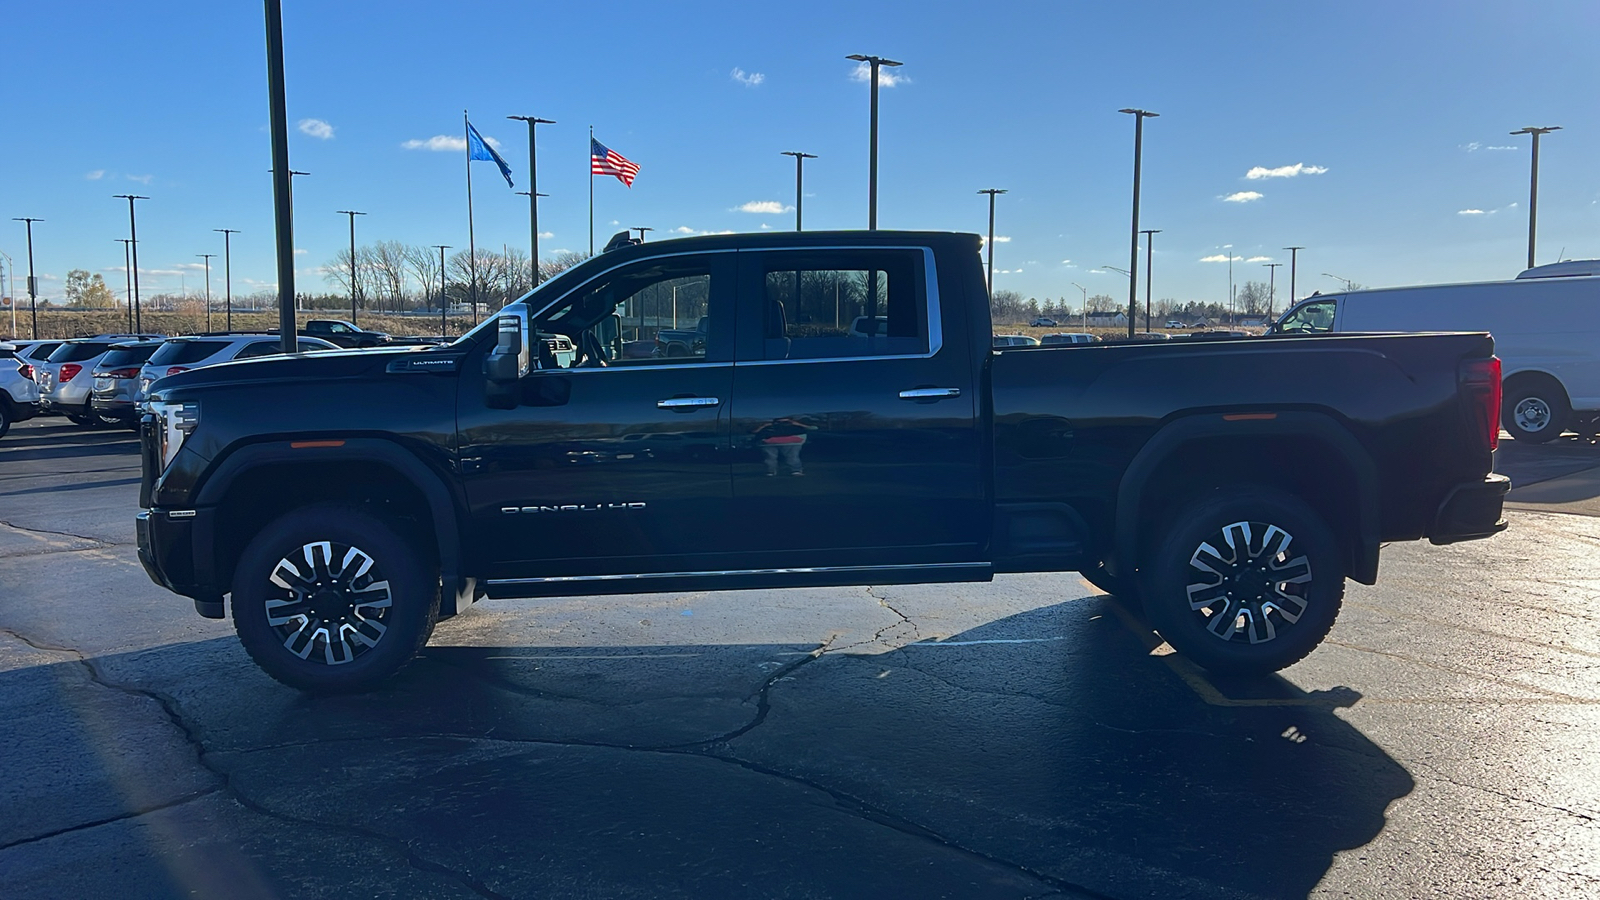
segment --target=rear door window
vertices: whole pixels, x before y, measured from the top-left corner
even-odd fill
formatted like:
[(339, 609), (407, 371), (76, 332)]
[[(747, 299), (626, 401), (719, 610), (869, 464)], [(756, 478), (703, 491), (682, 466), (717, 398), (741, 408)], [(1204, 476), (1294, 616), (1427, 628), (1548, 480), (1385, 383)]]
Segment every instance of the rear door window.
[(755, 358), (767, 361), (889, 356), (924, 355), (932, 351), (922, 256), (917, 250), (861, 250), (774, 252), (755, 255), (761, 266), (761, 347)]
[(192, 341), (171, 341), (161, 346), (149, 359), (149, 364), (157, 366), (183, 365), (198, 362), (216, 354), (228, 346), (232, 342), (225, 340), (196, 340)]
[(55, 363), (80, 362), (91, 359), (103, 353), (111, 346), (111, 342), (83, 342), (81, 343), (64, 343), (57, 347), (49, 356), (48, 362)]

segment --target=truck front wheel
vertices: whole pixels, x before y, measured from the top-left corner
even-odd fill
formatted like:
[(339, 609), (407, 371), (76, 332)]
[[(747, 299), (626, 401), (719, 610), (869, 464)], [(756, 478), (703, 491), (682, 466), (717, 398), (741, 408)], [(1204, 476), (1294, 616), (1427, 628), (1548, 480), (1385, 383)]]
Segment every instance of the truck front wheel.
[(288, 512), (264, 528), (248, 545), (236, 565), (232, 588), (233, 618), (237, 634), (252, 659), (273, 678), (310, 693), (369, 690), (404, 666), (427, 641), (439, 609), (439, 577), (416, 547), (375, 517), (347, 506), (317, 505)]
[(1343, 600), (1344, 578), (1339, 547), (1331, 531), (1311, 508), (1289, 493), (1263, 488), (1228, 488), (1196, 500), (1174, 516), (1148, 567), (1142, 567), (1144, 608), (1155, 629), (1183, 656), (1212, 671), (1235, 674), (1264, 674), (1284, 668), (1308, 655), (1330, 632)]

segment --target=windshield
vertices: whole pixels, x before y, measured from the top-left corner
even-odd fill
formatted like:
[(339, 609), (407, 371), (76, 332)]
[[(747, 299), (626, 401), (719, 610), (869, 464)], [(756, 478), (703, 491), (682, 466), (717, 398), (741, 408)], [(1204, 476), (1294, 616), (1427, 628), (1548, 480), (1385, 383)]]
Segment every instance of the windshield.
[(1332, 332), (1337, 298), (1330, 299), (1304, 303), (1286, 315), (1273, 330), (1278, 333), (1297, 334)]

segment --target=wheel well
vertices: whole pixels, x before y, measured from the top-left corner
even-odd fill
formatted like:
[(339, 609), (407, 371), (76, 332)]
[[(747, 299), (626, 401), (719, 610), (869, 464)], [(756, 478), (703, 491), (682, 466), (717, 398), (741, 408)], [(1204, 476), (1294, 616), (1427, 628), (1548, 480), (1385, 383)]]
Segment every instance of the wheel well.
[(1247, 437), (1199, 438), (1182, 444), (1156, 467), (1142, 485), (1138, 513), (1139, 529), (1136, 548), (1139, 558), (1143, 559), (1167, 531), (1175, 515), (1201, 494), (1230, 487), (1253, 486), (1275, 487), (1301, 498), (1324, 520), (1339, 542), (1347, 573), (1357, 572), (1360, 528), (1360, 486), (1354, 469), (1336, 448), (1310, 435), (1255, 435)]
[(1505, 396), (1510, 397), (1515, 391), (1519, 391), (1532, 386), (1542, 386), (1555, 391), (1563, 401), (1570, 406), (1570, 398), (1560, 380), (1548, 373), (1537, 371), (1526, 371), (1516, 373), (1504, 379), (1503, 390)]
[(217, 580), (225, 589), (231, 584), (235, 564), (246, 545), (269, 523), (293, 509), (320, 503), (337, 503), (363, 509), (393, 527), (437, 566), (438, 555), (431, 510), (424, 495), (412, 482), (382, 462), (367, 460), (345, 462), (275, 463), (252, 468), (238, 476), (218, 501), (219, 515), (213, 550)]

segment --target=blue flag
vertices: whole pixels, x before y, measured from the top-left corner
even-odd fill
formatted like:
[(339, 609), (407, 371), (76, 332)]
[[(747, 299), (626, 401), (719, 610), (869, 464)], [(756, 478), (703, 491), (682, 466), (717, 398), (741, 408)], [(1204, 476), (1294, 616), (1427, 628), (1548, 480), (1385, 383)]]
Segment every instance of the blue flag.
[(514, 188), (509, 165), (504, 160), (479, 134), (473, 126), (467, 122), (469, 160), (491, 160), (496, 163), (509, 186)]

